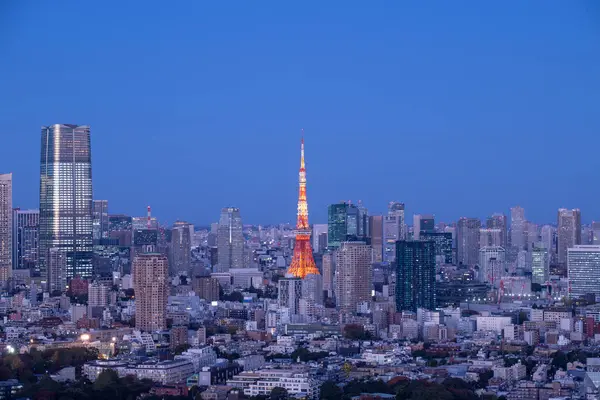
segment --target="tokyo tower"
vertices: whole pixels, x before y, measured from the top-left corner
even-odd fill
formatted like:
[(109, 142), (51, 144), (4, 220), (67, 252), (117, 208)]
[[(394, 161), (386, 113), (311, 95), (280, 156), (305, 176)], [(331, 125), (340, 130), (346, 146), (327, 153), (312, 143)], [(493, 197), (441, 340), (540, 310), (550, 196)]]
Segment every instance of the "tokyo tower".
[(319, 275), (313, 256), (310, 240), (311, 233), (308, 222), (308, 208), (306, 194), (306, 173), (304, 155), (304, 139), (302, 136), (301, 145), (301, 155), (299, 175), (299, 195), (298, 202), (297, 223), (295, 233), (296, 237), (293, 258), (287, 273), (299, 278), (305, 278), (306, 275), (313, 274)]

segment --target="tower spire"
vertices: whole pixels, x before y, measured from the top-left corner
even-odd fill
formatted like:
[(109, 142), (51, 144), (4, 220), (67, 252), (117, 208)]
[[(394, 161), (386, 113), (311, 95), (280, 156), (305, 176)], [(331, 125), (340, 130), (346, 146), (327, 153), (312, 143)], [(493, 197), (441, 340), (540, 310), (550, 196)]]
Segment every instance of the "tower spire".
[(302, 128), (301, 147), (301, 158), (299, 174), (299, 191), (297, 215), (296, 234), (296, 238), (292, 262), (287, 272), (297, 277), (302, 278), (309, 274), (320, 274), (314, 261), (310, 239), (311, 233), (308, 221), (308, 209), (306, 193), (306, 172), (304, 154), (304, 131)]

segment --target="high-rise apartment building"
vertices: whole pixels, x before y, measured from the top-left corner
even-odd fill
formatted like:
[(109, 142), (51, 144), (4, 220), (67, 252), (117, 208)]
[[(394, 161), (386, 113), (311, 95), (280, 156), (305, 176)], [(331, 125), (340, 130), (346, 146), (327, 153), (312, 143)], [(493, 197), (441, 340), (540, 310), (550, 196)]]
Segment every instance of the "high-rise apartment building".
[(434, 242), (435, 251), (435, 255), (439, 258), (441, 263), (448, 264), (453, 264), (453, 241), (451, 232), (423, 232), (420, 236), (420, 240), (430, 241)]
[(580, 244), (581, 244), (581, 214), (579, 209), (574, 209), (570, 210), (562, 208), (558, 210), (557, 235), (557, 254), (559, 263), (566, 263), (567, 259), (567, 253), (568, 249)]
[(300, 300), (302, 296), (302, 279), (300, 278), (289, 277), (279, 279), (278, 284), (279, 291), (278, 292), (278, 307), (288, 308), (291, 315), (295, 315), (299, 314), (300, 306)]
[(82, 126), (62, 124), (41, 127), (40, 206), (39, 263), (41, 276), (47, 276), (47, 260), (49, 248), (62, 248), (65, 252), (67, 262), (66, 273), (68, 278), (76, 276), (89, 277), (93, 274), (92, 261), (92, 179), (90, 133), (90, 126)]
[(37, 270), (38, 262), (39, 230), (39, 210), (22, 210), (17, 208), (13, 210), (12, 231), (12, 236), (13, 244), (12, 248), (13, 254), (13, 270), (29, 270), (33, 276), (39, 275), (39, 270)]
[(218, 279), (207, 276), (200, 276), (192, 278), (192, 283), (193, 289), (197, 296), (209, 302), (215, 301), (219, 300), (220, 285)]
[(340, 247), (335, 253), (335, 265), (336, 269), (335, 274), (335, 293), (338, 308), (344, 313), (356, 313), (358, 303), (365, 301), (371, 301), (372, 279), (372, 247), (362, 242), (343, 242)]
[(549, 273), (550, 257), (549, 251), (543, 243), (536, 243), (532, 250), (532, 283), (540, 284), (540, 285), (544, 284), (548, 281), (549, 277)]
[(184, 274), (191, 275), (191, 257), (192, 239), (193, 225), (182, 221), (176, 221), (171, 231), (171, 253), (172, 259), (171, 264), (171, 268), (174, 274)]
[(47, 261), (47, 280), (49, 293), (58, 292), (62, 293), (66, 290), (67, 282), (66, 269), (67, 271), (67, 262), (66, 249), (55, 247), (48, 249), (46, 263)]
[(228, 207), (221, 210), (221, 214), (219, 222), (217, 243), (218, 251), (218, 264), (215, 272), (227, 272), (231, 269), (240, 268), (244, 268), (244, 241), (242, 220), (239, 208)]
[(524, 209), (519, 206), (511, 208), (511, 246), (518, 248), (519, 250), (523, 250), (526, 245), (525, 232), (526, 228), (525, 224), (526, 224)]
[(486, 228), (491, 229), (501, 229), (501, 243), (498, 245), (506, 248), (508, 245), (508, 232), (507, 217), (500, 213), (495, 213), (488, 217), (486, 223)]
[(106, 307), (108, 304), (108, 297), (109, 289), (108, 287), (97, 282), (93, 282), (88, 285), (88, 307)]
[(405, 205), (402, 203), (391, 201), (388, 206), (388, 213), (384, 218), (383, 223), (384, 255), (384, 261), (394, 262), (396, 253), (396, 242), (399, 240), (404, 240), (406, 236), (405, 227)]
[(322, 260), (323, 290), (326, 294), (328, 298), (333, 298), (335, 286), (334, 282), (335, 272), (335, 258), (334, 253), (330, 252), (326, 252), (323, 256)]
[(484, 246), (479, 251), (479, 281), (488, 283), (494, 287), (498, 288), (502, 277), (507, 275), (506, 270), (506, 252), (504, 248), (499, 246)]
[(373, 249), (373, 261), (379, 263), (383, 261), (383, 216), (378, 215), (376, 216), (369, 216), (369, 226), (370, 242)]
[(0, 174), (0, 284), (6, 283), (6, 282), (12, 275), (12, 270), (13, 264), (12, 255), (12, 232), (13, 228), (12, 223), (12, 215), (13, 211), (12, 206), (12, 174)]
[(153, 331), (166, 329), (166, 314), (167, 300), (169, 292), (168, 273), (168, 260), (166, 256), (156, 253), (147, 253), (138, 255), (134, 258), (133, 265), (133, 280), (135, 295), (136, 310), (135, 321), (136, 328), (145, 331)]
[(430, 310), (436, 309), (436, 277), (435, 242), (431, 241), (420, 241), (399, 241), (397, 245), (396, 294), (396, 307), (397, 311), (402, 311), (406, 310), (416, 312), (418, 308), (424, 308)]
[(581, 297), (588, 294), (600, 295), (600, 245), (577, 245), (567, 249), (567, 273), (569, 284), (571, 298)]
[(419, 240), (421, 232), (430, 233), (435, 231), (435, 220), (433, 215), (423, 215), (417, 214), (413, 216), (413, 236), (414, 240)]
[(102, 239), (107, 239), (109, 232), (109, 223), (108, 204), (108, 200), (92, 200), (92, 211), (93, 215), (92, 220), (92, 235), (94, 241), (99, 241)]
[(592, 244), (600, 244), (600, 222), (595, 221), (591, 223), (592, 233)]
[(479, 259), (479, 246), (481, 222), (478, 218), (471, 218), (461, 217), (457, 223), (456, 229), (457, 251), (457, 262), (469, 266), (473, 266), (477, 264)]
[(556, 254), (556, 248), (554, 242), (554, 238), (556, 230), (553, 226), (549, 225), (543, 225), (540, 231), (540, 241), (543, 246), (547, 249), (551, 258), (552, 258), (552, 254)]

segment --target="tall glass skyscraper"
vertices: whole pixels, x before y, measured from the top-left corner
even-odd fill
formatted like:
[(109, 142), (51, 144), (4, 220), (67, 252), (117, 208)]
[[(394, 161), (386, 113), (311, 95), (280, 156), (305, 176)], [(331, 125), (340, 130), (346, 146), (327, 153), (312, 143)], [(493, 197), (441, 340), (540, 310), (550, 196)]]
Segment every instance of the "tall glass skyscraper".
[(214, 272), (227, 272), (231, 269), (244, 268), (244, 241), (242, 220), (239, 208), (228, 207), (230, 208), (222, 208), (219, 222), (217, 243), (218, 249), (218, 264)]
[(404, 310), (415, 311), (419, 308), (424, 308), (430, 310), (436, 309), (436, 284), (435, 241), (398, 241), (396, 247), (397, 270), (396, 271), (396, 306), (398, 311)]
[(12, 174), (0, 174), (0, 281), (3, 284), (11, 277), (12, 273)]
[(47, 259), (50, 249), (57, 249), (66, 255), (66, 266), (65, 277), (70, 278), (77, 276), (89, 278), (92, 274), (92, 182), (90, 127), (67, 124), (57, 124), (41, 127), (40, 183), (40, 208), (39, 259), (40, 275), (47, 277)]

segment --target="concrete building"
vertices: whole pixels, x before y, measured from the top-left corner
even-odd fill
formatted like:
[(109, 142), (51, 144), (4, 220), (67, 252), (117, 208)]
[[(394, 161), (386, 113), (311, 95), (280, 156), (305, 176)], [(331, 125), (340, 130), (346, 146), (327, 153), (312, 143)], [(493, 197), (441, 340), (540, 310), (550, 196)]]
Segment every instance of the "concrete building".
[(403, 203), (391, 201), (388, 206), (388, 213), (383, 220), (383, 230), (384, 252), (383, 257), (385, 261), (391, 262), (395, 261), (396, 251), (395, 245), (398, 240), (403, 240), (406, 238), (405, 217), (405, 207)]
[(218, 249), (218, 263), (215, 272), (227, 272), (231, 269), (238, 268), (244, 268), (244, 243), (242, 219), (239, 208), (228, 207), (222, 209), (218, 227), (217, 245)]
[(497, 247), (495, 246), (502, 247), (503, 241), (503, 236), (502, 238), (503, 233), (501, 229), (495, 228), (480, 228), (480, 247), (492, 246)]
[(171, 230), (171, 269), (174, 275), (191, 275), (191, 253), (192, 243), (193, 225), (183, 221), (176, 221)]
[(324, 254), (323, 253), (322, 264), (323, 290), (326, 294), (328, 298), (334, 298), (334, 293), (335, 261), (335, 257), (333, 252), (329, 252)]
[(435, 231), (435, 219), (433, 215), (427, 214), (425, 215), (417, 214), (413, 216), (413, 240), (420, 240), (420, 236), (421, 232), (431, 233)]
[(108, 287), (97, 282), (93, 282), (88, 285), (88, 306), (93, 307), (106, 307), (108, 304), (108, 297), (109, 289)]
[(0, 284), (5, 284), (12, 275), (13, 261), (13, 242), (12, 233), (13, 229), (12, 222), (12, 216), (13, 212), (12, 205), (12, 174), (0, 174)]
[(220, 285), (218, 279), (210, 277), (199, 276), (192, 279), (192, 286), (195, 293), (202, 299), (204, 299), (208, 302), (216, 301), (219, 300)]
[(505, 327), (512, 324), (511, 317), (489, 316), (476, 316), (477, 330), (480, 331), (492, 331), (501, 334)]
[(589, 293), (600, 296), (600, 245), (577, 245), (567, 250), (567, 274), (569, 282), (570, 292), (570, 296), (573, 298), (581, 297)]
[(227, 380), (227, 385), (237, 388), (242, 389), (246, 396), (269, 396), (272, 390), (276, 387), (281, 387), (287, 390), (288, 394), (294, 396), (306, 396), (307, 399), (314, 400), (318, 399), (319, 393), (319, 385), (318, 381), (312, 378), (309, 373), (301, 370), (289, 369), (266, 369), (254, 372), (246, 371)]
[(133, 261), (133, 274), (136, 309), (135, 321), (137, 329), (148, 331), (153, 331), (166, 329), (166, 308), (169, 291), (168, 274), (168, 261), (166, 256), (156, 253), (138, 254)]
[(567, 261), (567, 255), (568, 249), (581, 244), (581, 214), (579, 209), (574, 209), (570, 210), (562, 208), (558, 210), (557, 233), (557, 250), (558, 262), (565, 264)]
[(372, 278), (372, 267), (371, 263), (372, 255), (372, 247), (362, 242), (343, 242), (335, 254), (336, 260), (336, 271), (335, 275), (336, 289), (335, 291), (338, 308), (345, 313), (356, 313), (358, 303), (364, 301), (371, 302)]
[(323, 253), (327, 249), (328, 243), (327, 244), (328, 224), (313, 224), (312, 229), (312, 241), (313, 241), (312, 245), (313, 251), (319, 253)]
[(500, 229), (501, 233), (501, 243), (496, 245), (507, 248), (508, 244), (508, 234), (507, 217), (500, 213), (496, 213), (487, 218), (486, 225), (486, 229)]
[(472, 266), (476, 265), (479, 259), (479, 246), (480, 235), (479, 231), (481, 227), (481, 221), (476, 218), (471, 218), (461, 217), (457, 223), (456, 231), (457, 249), (457, 253), (458, 263), (463, 265)]
[(48, 285), (48, 289), (50, 293), (57, 292), (63, 292), (66, 290), (67, 282), (67, 276), (66, 272), (67, 264), (67, 256), (65, 251), (60, 248), (48, 248), (48, 254), (46, 258), (46, 262)]
[(524, 209), (519, 206), (511, 208), (511, 232), (510, 236), (511, 240), (511, 246), (517, 248), (521, 250), (525, 249), (526, 245), (525, 233), (526, 229), (526, 222), (525, 218)]
[(497, 288), (499, 287), (501, 277), (506, 276), (506, 252), (504, 248), (497, 246), (488, 246), (480, 248), (479, 252), (479, 282), (486, 282)]
[(375, 216), (369, 216), (369, 231), (371, 243), (373, 250), (373, 262), (379, 263), (383, 261), (383, 245), (384, 241), (383, 234), (383, 216), (379, 215)]
[(40, 275), (47, 277), (47, 260), (49, 248), (60, 248), (66, 252), (67, 260), (66, 274), (68, 279), (76, 276), (89, 277), (93, 274), (92, 256), (92, 176), (90, 134), (90, 127), (65, 124), (57, 124), (41, 128), (42, 144), (40, 162), (40, 210), (39, 257)]
[(288, 308), (290, 310), (290, 314), (295, 315), (299, 314), (300, 305), (299, 302), (302, 295), (302, 279), (300, 278), (287, 277), (285, 278), (279, 279), (278, 284), (279, 289), (278, 296), (278, 307)]

